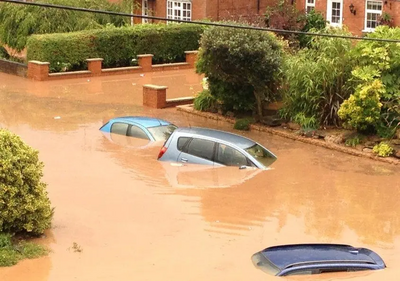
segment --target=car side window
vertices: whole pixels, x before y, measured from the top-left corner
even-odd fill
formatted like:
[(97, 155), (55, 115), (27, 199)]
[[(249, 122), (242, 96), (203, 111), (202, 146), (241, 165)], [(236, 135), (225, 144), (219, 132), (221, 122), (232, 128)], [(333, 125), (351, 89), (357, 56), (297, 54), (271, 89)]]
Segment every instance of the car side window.
[(110, 131), (112, 133), (118, 134), (121, 135), (127, 135), (128, 124), (123, 123), (119, 123), (117, 122), (113, 124), (112, 125)]
[(129, 136), (138, 138), (143, 139), (149, 140), (149, 138), (145, 132), (140, 128), (136, 126), (133, 125), (129, 128), (127, 136), (128, 135)]
[(184, 147), (190, 139), (190, 137), (179, 137), (177, 143), (177, 149), (180, 151), (182, 151)]
[(215, 143), (212, 141), (200, 139), (192, 139), (192, 140), (188, 145), (186, 151), (189, 154), (206, 159), (212, 161), (213, 159), (214, 149)]
[(242, 153), (231, 147), (224, 144), (219, 144), (218, 147), (217, 156), (215, 161), (224, 165), (229, 166), (247, 166), (251, 165), (246, 157)]

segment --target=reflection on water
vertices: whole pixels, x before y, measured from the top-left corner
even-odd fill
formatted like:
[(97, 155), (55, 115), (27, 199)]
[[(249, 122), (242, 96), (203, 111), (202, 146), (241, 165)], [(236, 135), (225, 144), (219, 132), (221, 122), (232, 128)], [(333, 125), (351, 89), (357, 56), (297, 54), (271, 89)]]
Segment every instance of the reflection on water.
[[(45, 240), (52, 250), (49, 257), (22, 262), (13, 268), (0, 268), (0, 280), (184, 280), (222, 279), (239, 280), (278, 280), (255, 269), (250, 260), (251, 254), (274, 244), (321, 242), (343, 243), (370, 248), (380, 254), (389, 267), (385, 270), (371, 273), (329, 274), (312, 278), (319, 280), (397, 280), (400, 272), (396, 268), (400, 262), (400, 209), (399, 204), (400, 180), (398, 167), (359, 158), (258, 132), (237, 132), (258, 141), (277, 155), (278, 159), (268, 171), (247, 169), (240, 171), (237, 167), (179, 166), (155, 160), (163, 143), (148, 143), (141, 140), (119, 136), (109, 138), (99, 131), (100, 126), (112, 117), (127, 115), (147, 115), (161, 118), (181, 126), (202, 126), (233, 131), (230, 124), (202, 119), (169, 109), (159, 110), (140, 107), (129, 93), (133, 80), (122, 82), (119, 77), (109, 78), (91, 88), (88, 81), (39, 84), (0, 75), (0, 80), (13, 82), (0, 87), (0, 125), (18, 134), (30, 145), (39, 150), (41, 160), (45, 163), (44, 176), (55, 212), (52, 230)], [(68, 251), (75, 242), (83, 248), (82, 254)], [(295, 280), (310, 280), (302, 275)], [(294, 280), (288, 277), (279, 280)]]

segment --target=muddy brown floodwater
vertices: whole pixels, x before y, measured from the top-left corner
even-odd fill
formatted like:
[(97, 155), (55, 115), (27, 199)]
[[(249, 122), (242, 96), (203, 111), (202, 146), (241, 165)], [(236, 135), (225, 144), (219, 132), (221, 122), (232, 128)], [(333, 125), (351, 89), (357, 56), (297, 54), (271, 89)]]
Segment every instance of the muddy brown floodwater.
[[(269, 171), (241, 170), (233, 167), (211, 168), (203, 166), (181, 166), (158, 162), (156, 156), (162, 144), (122, 139), (105, 135), (97, 129), (111, 117), (125, 115), (147, 115), (160, 117), (182, 126), (204, 126), (232, 131), (231, 125), (188, 115), (174, 109), (156, 110), (142, 107), (141, 84), (146, 83), (169, 85), (169, 97), (189, 96), (200, 90), (201, 78), (189, 70), (153, 74), (120, 76), (47, 82), (36, 82), (0, 73), (0, 125), (21, 136), (23, 140), (40, 152), (40, 159), (45, 163), (44, 178), (55, 213), (52, 228), (38, 241), (51, 249), (49, 256), (20, 262), (16, 267), (0, 268), (0, 280), (9, 281), (134, 280), (219, 280), (398, 280), (400, 273), (400, 184), (399, 167), (352, 156), (259, 132), (238, 133), (257, 140), (277, 154), (278, 159)], [(372, 249), (382, 256), (388, 269), (377, 271), (280, 278), (267, 275), (253, 266), (250, 259), (252, 254), (271, 245), (310, 242), (344, 243)]]

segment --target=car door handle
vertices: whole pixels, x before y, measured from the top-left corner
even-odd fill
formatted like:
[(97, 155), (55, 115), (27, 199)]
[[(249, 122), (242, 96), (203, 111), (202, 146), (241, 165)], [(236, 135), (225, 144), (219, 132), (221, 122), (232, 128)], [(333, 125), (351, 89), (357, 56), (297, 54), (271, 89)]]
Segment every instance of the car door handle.
[(184, 158), (181, 158), (181, 162), (185, 162), (184, 163), (188, 162), (188, 159)]

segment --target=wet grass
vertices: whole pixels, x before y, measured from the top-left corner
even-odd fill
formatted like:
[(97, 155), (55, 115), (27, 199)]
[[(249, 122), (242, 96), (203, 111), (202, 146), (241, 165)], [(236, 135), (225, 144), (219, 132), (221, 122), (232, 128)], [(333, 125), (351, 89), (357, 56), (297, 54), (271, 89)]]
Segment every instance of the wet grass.
[(9, 234), (4, 233), (0, 233), (0, 266), (4, 267), (7, 266), (11, 266), (17, 264), (19, 260), (37, 258), (48, 254), (48, 250), (44, 246), (23, 240), (15, 239)]

